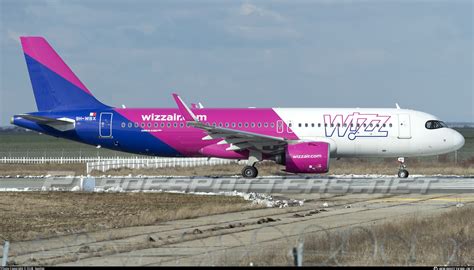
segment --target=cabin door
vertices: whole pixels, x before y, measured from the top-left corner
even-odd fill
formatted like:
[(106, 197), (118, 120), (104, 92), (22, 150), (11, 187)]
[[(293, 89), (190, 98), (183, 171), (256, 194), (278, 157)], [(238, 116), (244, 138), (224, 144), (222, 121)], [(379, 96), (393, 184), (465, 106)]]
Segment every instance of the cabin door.
[(399, 114), (398, 117), (398, 138), (401, 139), (410, 139), (411, 137), (410, 117), (410, 115), (408, 114)]
[(108, 112), (104, 112), (100, 114), (99, 131), (99, 137), (102, 138), (111, 138), (112, 136), (112, 125), (113, 113)]

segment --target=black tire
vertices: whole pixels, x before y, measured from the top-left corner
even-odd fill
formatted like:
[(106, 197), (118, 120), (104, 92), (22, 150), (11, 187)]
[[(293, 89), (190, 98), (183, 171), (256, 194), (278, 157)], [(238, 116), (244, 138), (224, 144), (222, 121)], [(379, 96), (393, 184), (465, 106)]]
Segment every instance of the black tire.
[(252, 166), (247, 166), (242, 169), (242, 176), (245, 178), (256, 178), (258, 174), (258, 169)]
[(399, 178), (407, 178), (409, 176), (409, 172), (406, 170), (399, 170), (398, 175)]

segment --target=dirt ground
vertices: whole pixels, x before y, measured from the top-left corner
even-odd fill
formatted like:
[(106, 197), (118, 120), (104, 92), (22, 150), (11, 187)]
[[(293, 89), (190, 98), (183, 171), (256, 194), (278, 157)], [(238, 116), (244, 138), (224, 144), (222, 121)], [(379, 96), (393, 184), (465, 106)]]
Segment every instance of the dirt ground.
[[(305, 248), (304, 265), (351, 265), (355, 266), (402, 265), (410, 264), (419, 265), (440, 265), (446, 263), (446, 253), (460, 265), (471, 265), (474, 261), (474, 242), (472, 236), (472, 227), (474, 220), (474, 207), (464, 207), (458, 209), (454, 208), (451, 211), (426, 217), (415, 216), (403, 219), (398, 222), (387, 222), (351, 231), (351, 234), (335, 234), (330, 237), (321, 233), (309, 234), (305, 240)], [(259, 262), (259, 265), (292, 265), (291, 257), (286, 256), (285, 243), (275, 244), (271, 250), (266, 250), (255, 253), (244, 260), (229, 260), (225, 262), (234, 265), (246, 266), (253, 262)], [(374, 244), (377, 240), (385, 243), (383, 254), (374, 254)], [(340, 248), (337, 259), (330, 259), (335, 246)], [(409, 252), (418, 259), (405, 260)], [(407, 246), (413, 248), (407, 252)], [(458, 244), (453, 249), (453, 243)]]
[(221, 213), (240, 211), (257, 208), (239, 197), (221, 196), (188, 195), (164, 193), (89, 193), (67, 192), (0, 192), (0, 238), (16, 241), (34, 239), (81, 232), (89, 232), (97, 230), (145, 225), (155, 225), (165, 221), (190, 218)]
[[(374, 194), (361, 194), (333, 195), (301, 194), (298, 199), (308, 198), (304, 205), (297, 207), (257, 209), (166, 221), (154, 221), (152, 225), (104, 229), (85, 234), (75, 233), (28, 241), (14, 241), (10, 243), (9, 265), (105, 266), (141, 266), (252, 265), (293, 265), (292, 249), (304, 239), (304, 265), (473, 265), (473, 248), (472, 233), (474, 197), (470, 194), (402, 194), (398, 195)], [(174, 196), (160, 198), (136, 199), (135, 194), (97, 194), (102, 195), (118, 196), (104, 201), (94, 200), (94, 196), (80, 198), (80, 194), (66, 198), (62, 193), (58, 199), (48, 192), (44, 198), (58, 203), (49, 203), (51, 210), (25, 210), (23, 223), (28, 223), (30, 227), (22, 227), (22, 220), (15, 222), (11, 221), (15, 215), (10, 214), (7, 219), (11, 226), (16, 226), (25, 233), (36, 225), (58, 226), (69, 221), (72, 216), (77, 227), (95, 223), (112, 221), (119, 223), (130, 222), (125, 217), (141, 205), (154, 209), (155, 202), (165, 202), (195, 206), (193, 202), (183, 201)], [(88, 205), (98, 214), (82, 209), (77, 210), (80, 215), (74, 213), (74, 200), (80, 205), (86, 200), (93, 202)], [(195, 200), (201, 198), (200, 204), (205, 206), (209, 199), (214, 200), (219, 198), (191, 197)], [(68, 216), (58, 217), (64, 211), (56, 205), (66, 205)], [(54, 216), (56, 224), (46, 224), (47, 216)], [(239, 198), (223, 198), (222, 206)], [(19, 198), (14, 202), (20, 206), (10, 209), (22, 212)], [(9, 198), (4, 196), (1, 201), (3, 209)], [(24, 204), (31, 206), (32, 202), (23, 196)], [(109, 209), (116, 214), (112, 217), (105, 213)], [(46, 213), (45, 219), (34, 212)], [(42, 204), (41, 200), (36, 199), (35, 203)], [(460, 201), (464, 206), (458, 208)], [(121, 212), (119, 206), (126, 209)]]

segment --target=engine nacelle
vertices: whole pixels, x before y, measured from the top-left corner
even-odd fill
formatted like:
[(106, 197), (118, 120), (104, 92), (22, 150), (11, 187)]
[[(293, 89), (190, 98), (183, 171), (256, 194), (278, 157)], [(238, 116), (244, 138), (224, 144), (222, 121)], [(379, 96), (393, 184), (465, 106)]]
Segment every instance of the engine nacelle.
[(298, 173), (324, 173), (328, 172), (329, 168), (329, 164), (330, 150), (329, 144), (324, 142), (304, 142), (300, 143), (287, 145), (285, 152), (285, 163), (287, 172)]

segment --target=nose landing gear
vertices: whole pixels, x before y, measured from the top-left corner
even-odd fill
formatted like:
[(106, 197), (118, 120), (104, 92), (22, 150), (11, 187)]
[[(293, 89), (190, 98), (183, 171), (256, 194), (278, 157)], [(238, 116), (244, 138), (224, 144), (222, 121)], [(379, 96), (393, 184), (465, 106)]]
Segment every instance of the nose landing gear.
[(410, 175), (409, 174), (408, 170), (406, 170), (407, 167), (405, 163), (404, 157), (400, 157), (399, 156), (398, 161), (400, 164), (400, 165), (398, 173), (398, 177), (401, 178), (406, 178)]

